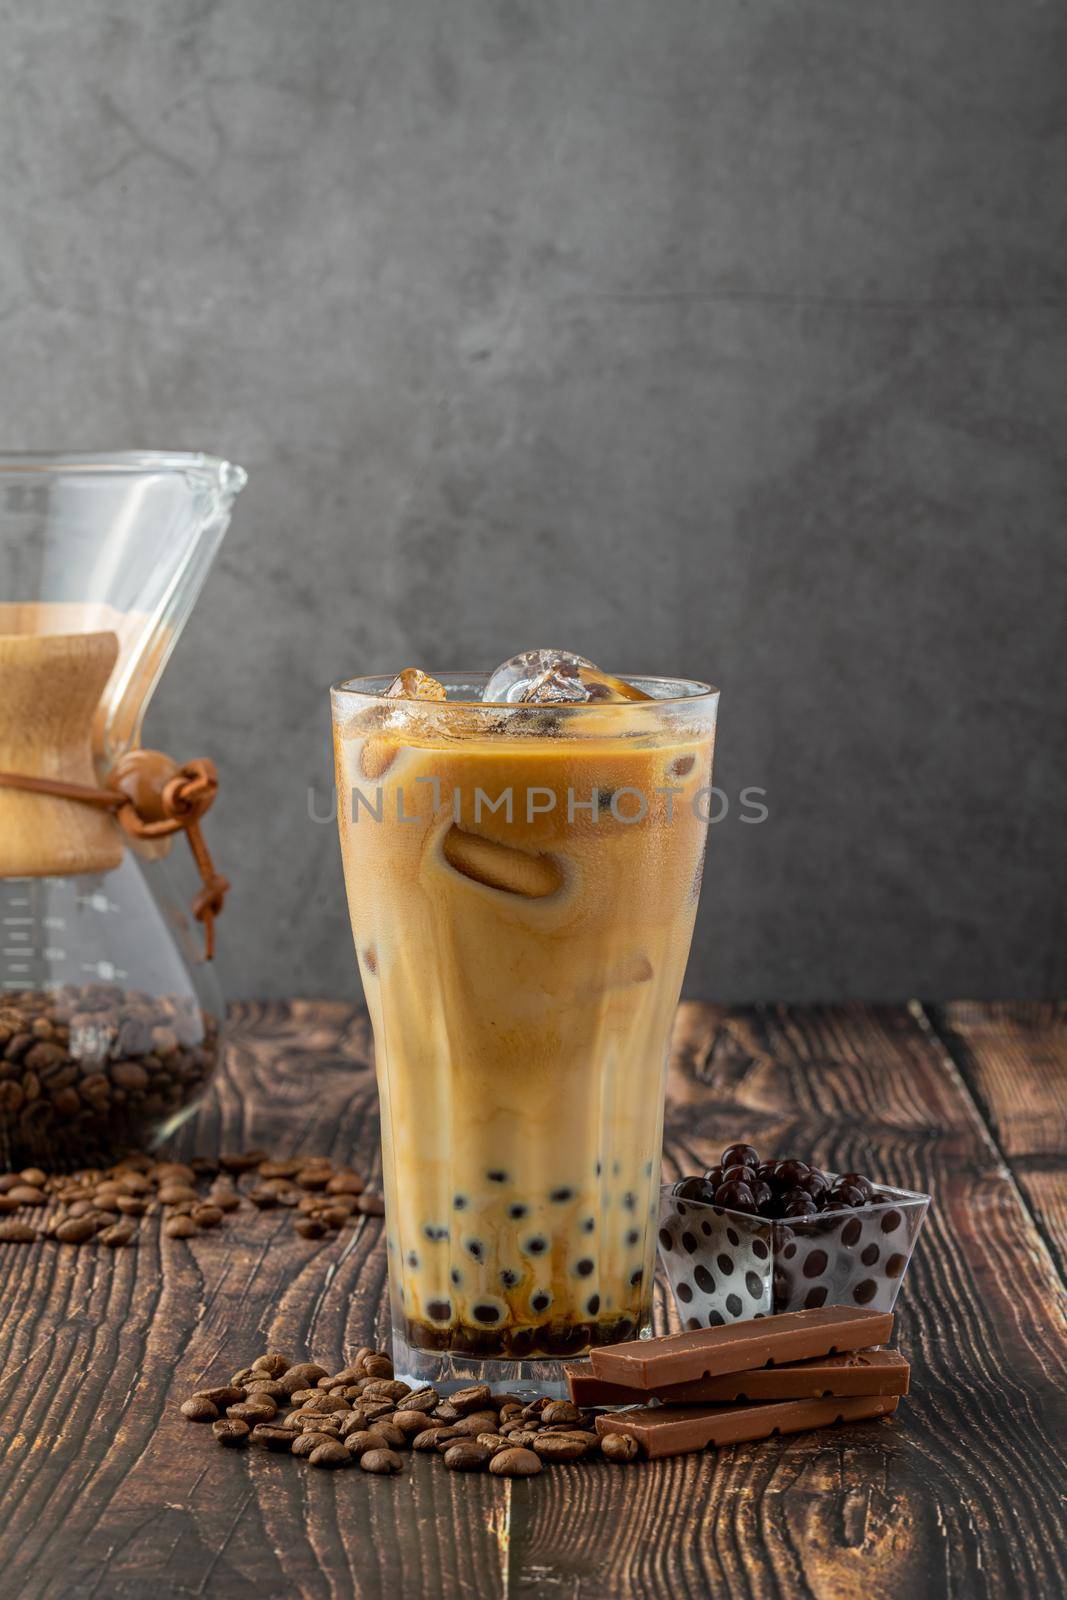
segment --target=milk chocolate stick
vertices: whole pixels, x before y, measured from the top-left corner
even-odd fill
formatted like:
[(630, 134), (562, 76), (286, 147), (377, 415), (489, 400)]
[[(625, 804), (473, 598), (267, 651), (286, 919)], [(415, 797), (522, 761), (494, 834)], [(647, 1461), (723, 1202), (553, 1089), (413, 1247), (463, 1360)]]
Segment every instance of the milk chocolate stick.
[(898, 1397), (880, 1395), (839, 1398), (786, 1400), (772, 1403), (731, 1407), (664, 1407), (638, 1408), (597, 1416), (596, 1429), (602, 1437), (610, 1433), (631, 1435), (637, 1440), (644, 1455), (652, 1459), (732, 1444), (822, 1428), (835, 1423), (890, 1415), (898, 1406)]
[(619, 1384), (597, 1379), (589, 1362), (572, 1363), (565, 1367), (571, 1399), (581, 1407), (632, 1404), (639, 1398), (672, 1405), (867, 1395), (902, 1395), (908, 1392), (910, 1366), (897, 1350), (865, 1350), (712, 1377), (664, 1387), (643, 1394)]
[(640, 1340), (592, 1349), (589, 1357), (596, 1377), (646, 1392), (723, 1374), (846, 1352), (886, 1342), (892, 1329), (892, 1314), (840, 1306), (793, 1312), (648, 1340)]

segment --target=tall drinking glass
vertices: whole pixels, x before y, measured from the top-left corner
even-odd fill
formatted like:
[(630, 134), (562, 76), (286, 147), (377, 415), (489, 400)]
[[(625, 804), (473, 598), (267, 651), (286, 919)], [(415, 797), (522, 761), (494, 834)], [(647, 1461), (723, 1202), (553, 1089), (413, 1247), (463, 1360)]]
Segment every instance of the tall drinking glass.
[(386, 697), (387, 678), (351, 679), (332, 691), (339, 825), (353, 935), (374, 1029), (380, 1097), (394, 1360), (398, 1377), (447, 1390), (485, 1380), (536, 1393), (563, 1393), (562, 1359), (650, 1331), (665, 1071), (670, 1031), (688, 954), (701, 878), (718, 695), (705, 684), (665, 679), (628, 679), (649, 698), (631, 702), (545, 705), (481, 703), (484, 677), (444, 674), (445, 700)]

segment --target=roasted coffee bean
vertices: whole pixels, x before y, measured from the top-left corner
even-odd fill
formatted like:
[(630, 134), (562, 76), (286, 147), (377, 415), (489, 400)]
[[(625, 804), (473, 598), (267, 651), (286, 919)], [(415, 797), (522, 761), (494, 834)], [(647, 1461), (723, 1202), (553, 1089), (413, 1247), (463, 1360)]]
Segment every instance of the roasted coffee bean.
[(250, 1429), (246, 1423), (238, 1419), (221, 1418), (212, 1424), (212, 1431), (219, 1444), (228, 1447), (240, 1447), (246, 1443), (250, 1435)]
[(277, 1352), (268, 1352), (254, 1359), (251, 1365), (251, 1372), (263, 1372), (272, 1379), (281, 1378), (289, 1369), (289, 1363), (286, 1357)]
[(502, 1420), (521, 1415), (524, 1409), (522, 1401), (508, 1401), (499, 1407), (499, 1414)]
[(55, 1237), (63, 1243), (80, 1244), (94, 1237), (97, 1231), (97, 1224), (94, 1214), (61, 1220), (56, 1226), (54, 1232)]
[(508, 1448), (509, 1440), (501, 1434), (492, 1432), (481, 1432), (476, 1437), (476, 1442), (493, 1452)]
[(243, 1368), (231, 1378), (231, 1385), (243, 1388), (247, 1381), (252, 1378), (253, 1370), (250, 1366)]
[(47, 1203), (47, 1197), (42, 1189), (20, 1182), (7, 1191), (7, 1199), (23, 1206), (41, 1207)]
[(200, 1231), (196, 1224), (191, 1217), (184, 1215), (172, 1215), (164, 1221), (162, 1231), (167, 1237), (179, 1239), (187, 1239), (198, 1235)]
[(336, 1394), (326, 1391), (315, 1390), (311, 1398), (301, 1403), (301, 1409), (304, 1414), (327, 1415), (336, 1412), (344, 1412), (349, 1410), (349, 1403)]
[(288, 1367), (280, 1379), (291, 1394), (299, 1390), (317, 1385), (320, 1378), (327, 1376), (326, 1368), (312, 1362), (303, 1362)]
[(496, 1431), (498, 1418), (496, 1413), (488, 1409), (466, 1414), (452, 1425), (453, 1431), (460, 1437), (475, 1437), (479, 1432), (490, 1431)]
[(144, 1215), (148, 1208), (148, 1203), (145, 1199), (128, 1194), (120, 1193), (117, 1197), (115, 1203), (117, 1209), (125, 1215), (139, 1217)]
[(161, 1204), (167, 1207), (183, 1204), (197, 1204), (199, 1197), (197, 1191), (192, 1185), (176, 1182), (168, 1182), (160, 1186), (158, 1193), (158, 1198)]
[(398, 1402), (406, 1397), (410, 1392), (410, 1386), (402, 1381), (393, 1379), (372, 1379), (366, 1385), (363, 1391), (365, 1398), (370, 1400), (389, 1399)]
[(264, 1394), (280, 1405), (289, 1403), (290, 1398), (283, 1386), (279, 1381), (253, 1371), (247, 1383), (248, 1397), (257, 1394)]
[(299, 1216), (294, 1224), (295, 1231), (304, 1238), (311, 1240), (323, 1239), (328, 1231), (324, 1223), (312, 1216)]
[(365, 1359), (364, 1365), (364, 1373), (367, 1378), (391, 1378), (394, 1374), (393, 1363), (387, 1356), (375, 1354)]
[(557, 1400), (549, 1403), (541, 1413), (541, 1421), (546, 1424), (567, 1423), (575, 1423), (580, 1421), (582, 1416), (580, 1409), (571, 1402), (563, 1400)]
[(219, 1418), (219, 1410), (208, 1398), (194, 1396), (182, 1403), (180, 1409), (183, 1416), (188, 1420), (195, 1422), (213, 1422)]
[(601, 1453), (606, 1460), (616, 1463), (626, 1463), (634, 1460), (639, 1455), (639, 1444), (633, 1436), (626, 1434), (609, 1433), (601, 1437), (600, 1442)]
[(438, 1436), (442, 1429), (435, 1426), (430, 1426), (412, 1438), (411, 1447), (414, 1451), (426, 1452), (435, 1450)]
[(588, 1446), (580, 1439), (561, 1434), (548, 1433), (541, 1431), (532, 1442), (531, 1447), (544, 1460), (552, 1462), (573, 1462), (581, 1459), (587, 1454)]
[(253, 1428), (251, 1435), (252, 1443), (268, 1450), (289, 1453), (294, 1441), (294, 1431), (288, 1428), (270, 1424), (261, 1423)]
[(317, 1220), (329, 1231), (337, 1231), (347, 1223), (349, 1215), (347, 1211), (343, 1208), (331, 1206), (322, 1208), (316, 1212), (311, 1220)]
[(17, 1185), (19, 1181), (18, 1174), (11, 1172), (0, 1173), (0, 1195), (5, 1194), (11, 1188)]
[(98, 1242), (109, 1248), (121, 1248), (131, 1244), (136, 1236), (136, 1229), (133, 1221), (117, 1222), (102, 1229), (97, 1236)]
[(225, 1170), (236, 1175), (254, 1170), (265, 1160), (270, 1159), (265, 1151), (257, 1150), (252, 1150), (244, 1153), (230, 1153), (219, 1155), (219, 1165)]
[(449, 1400), (444, 1400), (438, 1404), (433, 1414), (437, 1419), (450, 1424), (459, 1420), (462, 1413), (453, 1406)]
[(518, 1428), (506, 1434), (509, 1446), (524, 1448), (532, 1447), (533, 1442), (539, 1437), (539, 1430), (528, 1428)]
[(491, 1457), (491, 1451), (473, 1439), (456, 1441), (443, 1454), (444, 1465), (451, 1471), (480, 1471), (486, 1467)]
[(23, 1184), (39, 1188), (44, 1188), (48, 1181), (48, 1175), (38, 1167), (29, 1167), (21, 1170), (18, 1176)]
[(384, 1199), (381, 1195), (364, 1193), (357, 1198), (357, 1209), (362, 1215), (380, 1217), (385, 1215)]
[(337, 1440), (329, 1439), (317, 1445), (310, 1453), (308, 1457), (309, 1464), (316, 1467), (335, 1468), (351, 1465), (352, 1458), (344, 1444)]
[(278, 1197), (273, 1190), (265, 1186), (261, 1186), (250, 1190), (246, 1192), (246, 1197), (257, 1210), (267, 1210), (274, 1209), (278, 1203)]
[(390, 1420), (393, 1428), (400, 1432), (406, 1440), (412, 1439), (425, 1429), (427, 1419), (423, 1413), (416, 1411), (396, 1411)]
[(194, 1392), (193, 1399), (205, 1399), (223, 1409), (240, 1402), (246, 1398), (246, 1391), (243, 1386), (234, 1384), (217, 1386)]
[(7, 1193), (0, 1193), (0, 1215), (10, 1214), (18, 1210), (20, 1203), (16, 1200), (12, 1200)]
[(490, 1386), (484, 1384), (477, 1384), (458, 1391), (449, 1396), (449, 1402), (460, 1416), (485, 1409), (491, 1396)]
[(451, 1427), (444, 1427), (436, 1431), (433, 1448), (438, 1452), (442, 1454), (462, 1437)]
[(318, 1387), (326, 1390), (330, 1390), (348, 1387), (364, 1381), (359, 1370), (353, 1365), (344, 1368), (332, 1375), (321, 1378), (318, 1382)]
[(325, 1166), (305, 1166), (296, 1173), (294, 1181), (302, 1189), (310, 1191), (321, 1191), (325, 1189), (331, 1175), (331, 1169)]
[(494, 1452), (489, 1463), (489, 1470), (493, 1475), (508, 1477), (531, 1477), (543, 1471), (543, 1464), (539, 1456), (532, 1450), (520, 1447), (512, 1446)]
[(39, 1237), (38, 1232), (28, 1224), (16, 1218), (8, 1218), (0, 1222), (0, 1243), (31, 1243)]
[(301, 1168), (302, 1164), (299, 1159), (279, 1160), (273, 1159), (264, 1161), (259, 1165), (258, 1174), (261, 1179), (292, 1179)]
[(376, 1429), (364, 1429), (354, 1431), (344, 1437), (344, 1445), (351, 1455), (358, 1458), (367, 1451), (388, 1448), (387, 1442)]
[(194, 1206), (190, 1215), (194, 1223), (202, 1229), (211, 1229), (219, 1226), (223, 1220), (223, 1213), (221, 1209), (213, 1205), (207, 1204), (199, 1204)]
[(251, 1424), (270, 1421), (277, 1415), (278, 1405), (267, 1395), (250, 1393), (246, 1399), (227, 1407), (227, 1416), (238, 1419)]
[(336, 1437), (343, 1437), (342, 1431), (343, 1423), (347, 1419), (337, 1414), (325, 1416), (297, 1413), (292, 1424), (297, 1432), (310, 1432), (321, 1431)]
[(439, 1396), (435, 1389), (429, 1387), (409, 1392), (398, 1401), (397, 1410), (426, 1413), (431, 1412), (439, 1402)]
[(399, 1473), (404, 1470), (404, 1459), (394, 1451), (387, 1449), (377, 1449), (366, 1452), (358, 1459), (361, 1470), (374, 1474), (383, 1475)]
[(364, 1187), (362, 1179), (354, 1172), (345, 1171), (334, 1174), (326, 1183), (326, 1192), (331, 1195), (344, 1195), (357, 1196), (361, 1194)]
[(408, 1443), (408, 1436), (387, 1417), (375, 1422), (371, 1431), (378, 1433), (389, 1448), (398, 1449), (406, 1448)]
[(291, 1445), (291, 1454), (303, 1458), (310, 1456), (313, 1451), (321, 1445), (333, 1441), (334, 1436), (326, 1432), (308, 1430), (297, 1434)]
[(208, 1202), (224, 1212), (232, 1212), (240, 1207), (240, 1199), (236, 1191), (231, 1187), (227, 1187), (216, 1184), (209, 1190)]

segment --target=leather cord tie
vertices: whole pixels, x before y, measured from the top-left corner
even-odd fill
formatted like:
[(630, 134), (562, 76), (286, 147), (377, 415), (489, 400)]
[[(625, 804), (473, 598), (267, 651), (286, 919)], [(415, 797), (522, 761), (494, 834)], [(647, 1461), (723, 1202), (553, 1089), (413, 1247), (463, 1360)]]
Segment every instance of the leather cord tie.
[(200, 828), (200, 820), (213, 803), (219, 785), (214, 762), (202, 757), (180, 766), (162, 752), (138, 749), (124, 755), (108, 775), (108, 787), (98, 788), (59, 780), (0, 771), (0, 787), (44, 794), (112, 811), (127, 834), (136, 839), (157, 840), (184, 830), (203, 884), (193, 903), (193, 915), (203, 924), (205, 959), (213, 959), (215, 948), (215, 918), (221, 913), (230, 882), (217, 872)]

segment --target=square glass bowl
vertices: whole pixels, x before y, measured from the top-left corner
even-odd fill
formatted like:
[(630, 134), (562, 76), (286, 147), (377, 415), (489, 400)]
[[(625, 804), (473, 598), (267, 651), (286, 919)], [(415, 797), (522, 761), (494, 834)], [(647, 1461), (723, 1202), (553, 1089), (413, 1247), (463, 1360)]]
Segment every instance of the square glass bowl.
[(661, 1188), (659, 1250), (684, 1329), (695, 1329), (784, 1312), (830, 1305), (850, 1305), (888, 1312), (894, 1305), (930, 1203), (930, 1196), (880, 1185), (878, 1203), (800, 1218), (768, 1219), (674, 1196), (671, 1184)]

